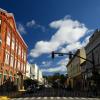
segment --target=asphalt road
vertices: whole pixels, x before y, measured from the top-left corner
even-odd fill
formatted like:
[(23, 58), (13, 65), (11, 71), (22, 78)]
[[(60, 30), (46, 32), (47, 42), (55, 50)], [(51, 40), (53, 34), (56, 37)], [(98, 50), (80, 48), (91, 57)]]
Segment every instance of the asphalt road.
[(96, 97), (92, 96), (94, 97), (84, 96), (80, 96), (78, 93), (77, 96), (75, 92), (75, 94), (72, 92), (68, 92), (64, 89), (59, 89), (49, 88), (45, 88), (43, 89), (38, 91), (33, 93), (34, 92), (30, 93), (25, 93), (21, 95), (16, 97), (17, 98), (13, 98), (10, 100), (100, 100), (100, 98)]
[(77, 97), (28, 97), (24, 98), (25, 97), (21, 98), (14, 98), (10, 100), (100, 100), (100, 98), (91, 98)]

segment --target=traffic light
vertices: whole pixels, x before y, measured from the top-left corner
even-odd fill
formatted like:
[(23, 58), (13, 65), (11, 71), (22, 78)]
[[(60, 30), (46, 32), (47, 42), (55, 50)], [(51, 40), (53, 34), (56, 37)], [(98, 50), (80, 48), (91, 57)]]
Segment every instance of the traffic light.
[(72, 52), (69, 52), (69, 59), (73, 58), (72, 57)]
[(54, 51), (52, 51), (52, 59), (54, 59)]

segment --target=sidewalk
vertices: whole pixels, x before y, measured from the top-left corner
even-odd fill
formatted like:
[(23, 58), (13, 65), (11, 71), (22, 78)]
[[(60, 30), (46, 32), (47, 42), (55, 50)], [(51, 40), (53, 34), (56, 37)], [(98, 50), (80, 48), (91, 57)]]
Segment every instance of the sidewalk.
[(27, 90), (20, 90), (16, 92), (12, 92), (6, 93), (8, 92), (4, 93), (1, 93), (0, 96), (0, 100), (10, 100), (10, 98), (13, 98), (19, 96)]
[(11, 99), (6, 96), (0, 96), (0, 100), (9, 100)]

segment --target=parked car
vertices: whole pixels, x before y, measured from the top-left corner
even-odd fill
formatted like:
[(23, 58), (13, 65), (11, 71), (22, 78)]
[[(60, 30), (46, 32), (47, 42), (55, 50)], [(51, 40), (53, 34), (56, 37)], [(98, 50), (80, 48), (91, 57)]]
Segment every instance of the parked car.
[(32, 85), (27, 88), (27, 92), (29, 93), (33, 92), (32, 93), (37, 91), (37, 88), (33, 85)]

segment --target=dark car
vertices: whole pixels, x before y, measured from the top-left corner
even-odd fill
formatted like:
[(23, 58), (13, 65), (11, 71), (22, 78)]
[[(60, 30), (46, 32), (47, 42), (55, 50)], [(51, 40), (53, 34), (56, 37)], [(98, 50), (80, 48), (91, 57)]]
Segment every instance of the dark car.
[(36, 92), (37, 89), (36, 88), (34, 85), (32, 85), (27, 88), (27, 92), (29, 93), (33, 92), (31, 93)]

